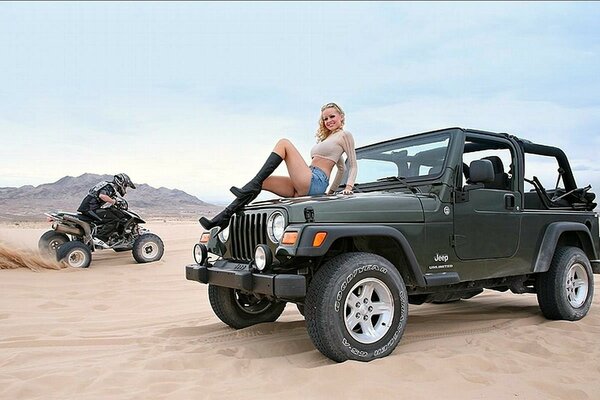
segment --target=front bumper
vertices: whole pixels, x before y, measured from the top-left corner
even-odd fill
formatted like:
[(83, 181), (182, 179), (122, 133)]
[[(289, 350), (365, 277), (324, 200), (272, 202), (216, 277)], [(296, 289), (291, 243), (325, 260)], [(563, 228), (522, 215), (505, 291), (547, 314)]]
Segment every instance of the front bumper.
[(242, 290), (253, 293), (262, 294), (284, 299), (293, 299), (304, 298), (306, 294), (306, 280), (304, 276), (293, 274), (276, 274), (256, 273), (251, 271), (250, 264), (231, 262), (224, 260), (219, 260), (212, 266), (207, 266), (196, 264), (191, 264), (186, 266), (186, 279), (202, 283)]

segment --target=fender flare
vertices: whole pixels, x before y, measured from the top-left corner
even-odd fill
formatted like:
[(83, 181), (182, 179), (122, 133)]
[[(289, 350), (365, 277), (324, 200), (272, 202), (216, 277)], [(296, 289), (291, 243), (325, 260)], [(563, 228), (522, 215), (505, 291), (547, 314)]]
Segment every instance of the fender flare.
[[(296, 256), (317, 257), (322, 256), (327, 253), (330, 247), (337, 239), (358, 236), (383, 236), (391, 238), (400, 246), (406, 257), (410, 269), (418, 286), (427, 286), (426, 282), (415, 255), (406, 237), (399, 231), (389, 226), (367, 225), (353, 225), (345, 224), (343, 225), (314, 225), (308, 226), (303, 229), (299, 243), (295, 253)], [(315, 234), (322, 231), (326, 231), (327, 235), (324, 242), (318, 247), (312, 247), (312, 241)]]
[(590, 232), (586, 225), (582, 223), (572, 222), (554, 222), (549, 224), (544, 233), (544, 236), (538, 249), (534, 265), (533, 273), (546, 272), (549, 268), (556, 249), (558, 241), (561, 235), (566, 232), (575, 232), (581, 241), (584, 248), (582, 249), (591, 261), (597, 258)]

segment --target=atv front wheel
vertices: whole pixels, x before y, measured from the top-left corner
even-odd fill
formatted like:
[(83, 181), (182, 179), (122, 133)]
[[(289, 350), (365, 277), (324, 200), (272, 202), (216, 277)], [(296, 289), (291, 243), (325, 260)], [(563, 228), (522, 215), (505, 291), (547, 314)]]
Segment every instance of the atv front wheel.
[(149, 233), (148, 234), (144, 234), (136, 238), (133, 245), (132, 254), (135, 260), (139, 263), (145, 263), (157, 261), (162, 258), (164, 251), (164, 245), (159, 236)]
[(57, 250), (61, 245), (70, 241), (69, 237), (66, 234), (54, 231), (55, 230), (49, 230), (43, 234), (40, 238), (38, 242), (38, 249), (42, 254), (55, 255)]
[(315, 347), (323, 354), (334, 361), (341, 362), (348, 360), (368, 361), (389, 355), (400, 341), (407, 323), (408, 311), (408, 297), (404, 282), (396, 267), (383, 257), (369, 253), (346, 253), (333, 258), (320, 267), (309, 286), (305, 303), (306, 320), (308, 333)]
[(218, 318), (226, 324), (236, 329), (239, 329), (266, 322), (274, 322), (283, 313), (286, 303), (284, 302), (276, 302), (265, 299), (260, 299), (252, 295), (248, 295), (243, 293), (238, 290), (219, 286), (209, 285), (208, 292), (211, 306)]
[(92, 255), (90, 248), (80, 241), (71, 241), (64, 244), (59, 247), (56, 253), (57, 259), (59, 261), (65, 262), (68, 266), (76, 268), (88, 268), (91, 262)]

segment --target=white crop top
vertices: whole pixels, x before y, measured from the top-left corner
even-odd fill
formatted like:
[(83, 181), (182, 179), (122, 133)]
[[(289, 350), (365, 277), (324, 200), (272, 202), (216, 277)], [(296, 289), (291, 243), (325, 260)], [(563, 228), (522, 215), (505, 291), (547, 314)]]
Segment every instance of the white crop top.
[(345, 152), (349, 163), (349, 168), (347, 181), (347, 185), (353, 187), (354, 185), (357, 172), (357, 166), (355, 148), (353, 137), (351, 133), (343, 130), (341, 130), (331, 134), (324, 140), (313, 146), (310, 153), (311, 158), (318, 157), (324, 158), (332, 161), (336, 163), (337, 169), (336, 175), (331, 185), (331, 189), (336, 190), (340, 183), (344, 173), (345, 165), (342, 154)]

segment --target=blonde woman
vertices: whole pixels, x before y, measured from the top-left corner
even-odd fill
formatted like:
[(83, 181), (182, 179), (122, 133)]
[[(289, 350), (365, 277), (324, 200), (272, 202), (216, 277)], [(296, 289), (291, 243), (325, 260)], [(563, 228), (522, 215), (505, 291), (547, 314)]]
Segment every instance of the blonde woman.
[[(334, 165), (337, 165), (337, 172), (327, 193), (331, 194), (338, 188), (344, 173), (345, 165), (343, 156), (344, 152), (348, 160), (349, 168), (347, 181), (342, 193), (351, 195), (357, 172), (357, 167), (354, 140), (352, 134), (344, 130), (345, 115), (342, 109), (335, 103), (327, 103), (322, 107), (317, 134), (317, 143), (311, 150), (311, 166), (307, 165), (304, 159), (292, 143), (286, 139), (279, 140), (265, 163), (256, 176), (241, 188), (233, 187), (229, 190), (237, 197), (229, 206), (211, 220), (201, 217), (200, 222), (204, 228), (209, 229), (217, 226), (223, 229), (229, 224), (229, 220), (233, 214), (256, 198), (261, 190), (266, 190), (283, 197), (295, 197), (309, 195), (321, 195), (326, 193), (329, 182), (329, 178)], [(271, 175), (284, 160), (290, 176), (275, 176)]]

